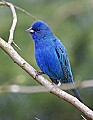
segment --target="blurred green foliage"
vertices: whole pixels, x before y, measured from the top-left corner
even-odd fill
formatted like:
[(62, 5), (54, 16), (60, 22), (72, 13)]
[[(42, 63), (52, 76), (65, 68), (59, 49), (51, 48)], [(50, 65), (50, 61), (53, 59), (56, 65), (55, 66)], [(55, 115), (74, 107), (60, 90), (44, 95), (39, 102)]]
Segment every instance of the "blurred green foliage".
[[(93, 1), (89, 0), (33, 0), (7, 0), (19, 6), (31, 13), (33, 16), (46, 22), (50, 25), (55, 35), (62, 41), (65, 46), (66, 47), (71, 64), (74, 77), (75, 80), (80, 81), (84, 80), (91, 79), (93, 78)], [(0, 93), (0, 120), (35, 120), (35, 117), (40, 119), (41, 120), (77, 120), (81, 120), (81, 113), (75, 108), (66, 102), (62, 100), (61, 100), (53, 95), (48, 93), (26, 94)], [(11, 60), (7, 54), (1, 49), (0, 50), (0, 86), (15, 84), (22, 85), (26, 85), (30, 86), (34, 85), (38, 85), (38, 83), (33, 80), (30, 76)], [(28, 62), (35, 67), (38, 71), (39, 69), (36, 64), (34, 56), (34, 44), (30, 37), (28, 33), (24, 32), (34, 21), (32, 18), (22, 12), (16, 9), (18, 18), (18, 23), (16, 29), (14, 39), (17, 44), (22, 50), (23, 51), (20, 51), (15, 48), (20, 55)], [(9, 32), (10, 27), (12, 22), (12, 15), (10, 10), (8, 7), (4, 6), (5, 7), (0, 7), (0, 37), (5, 38), (3, 39), (8, 40)], [(81, 89), (79, 90), (83, 99), (84, 103), (90, 107), (92, 110), (93, 108), (93, 101), (91, 98), (93, 95), (93, 88), (89, 88), (91, 89)]]

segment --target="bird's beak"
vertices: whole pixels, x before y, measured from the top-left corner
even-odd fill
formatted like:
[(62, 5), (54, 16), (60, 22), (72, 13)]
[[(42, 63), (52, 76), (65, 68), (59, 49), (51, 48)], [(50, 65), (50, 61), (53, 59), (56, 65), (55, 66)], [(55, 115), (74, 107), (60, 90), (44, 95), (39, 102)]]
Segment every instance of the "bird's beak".
[(25, 31), (27, 32), (30, 32), (31, 28), (29, 28)]
[(26, 32), (34, 33), (34, 31), (31, 27), (27, 29)]

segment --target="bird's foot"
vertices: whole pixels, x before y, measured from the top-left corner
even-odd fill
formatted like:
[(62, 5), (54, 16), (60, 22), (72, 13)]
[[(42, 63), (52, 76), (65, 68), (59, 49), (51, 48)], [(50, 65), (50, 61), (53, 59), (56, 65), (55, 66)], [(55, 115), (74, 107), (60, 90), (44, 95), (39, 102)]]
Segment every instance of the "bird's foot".
[(37, 75), (41, 75), (45, 73), (43, 72), (35, 71), (36, 75), (35, 74), (35, 79), (39, 76)]
[(60, 82), (56, 85), (59, 87), (61, 86), (61, 82), (59, 81)]
[(53, 85), (57, 87), (60, 87), (61, 86), (61, 82), (59, 80), (58, 84), (55, 84), (53, 81), (52, 84)]
[(53, 82), (52, 81), (52, 85), (56, 86), (57, 85)]

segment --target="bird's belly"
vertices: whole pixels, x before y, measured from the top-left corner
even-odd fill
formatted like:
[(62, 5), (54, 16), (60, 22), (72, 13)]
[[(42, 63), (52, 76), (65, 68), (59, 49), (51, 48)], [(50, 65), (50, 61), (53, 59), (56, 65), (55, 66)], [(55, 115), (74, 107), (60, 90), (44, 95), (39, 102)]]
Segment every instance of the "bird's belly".
[(39, 49), (35, 51), (35, 55), (36, 61), (38, 65), (41, 70), (42, 71), (46, 74), (51, 78), (57, 80), (64, 79), (64, 77), (62, 69), (59, 61), (58, 58), (55, 53), (53, 49), (41, 49), (43, 50), (40, 49), (39, 51)]

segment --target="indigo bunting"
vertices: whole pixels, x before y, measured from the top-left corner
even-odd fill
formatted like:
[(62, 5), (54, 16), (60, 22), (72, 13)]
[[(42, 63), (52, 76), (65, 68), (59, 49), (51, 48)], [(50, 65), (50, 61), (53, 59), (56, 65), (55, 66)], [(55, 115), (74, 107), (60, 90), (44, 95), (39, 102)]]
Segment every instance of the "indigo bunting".
[[(59, 87), (61, 84), (62, 83), (73, 83), (74, 86), (74, 84), (73, 77), (69, 61), (66, 51), (65, 47), (64, 46), (56, 36), (55, 36), (50, 28), (47, 23), (44, 22), (40, 20), (39, 20), (35, 22), (34, 22), (30, 28), (25, 31), (27, 31), (29, 32), (31, 36), (35, 43), (35, 57), (37, 64), (40, 68), (42, 72), (43, 73), (49, 76), (49, 77), (52, 81), (54, 83), (58, 85)], [(82, 101), (79, 93), (77, 89), (76, 88), (75, 86), (72, 90), (74, 94), (74, 96), (78, 98), (81, 102)]]

